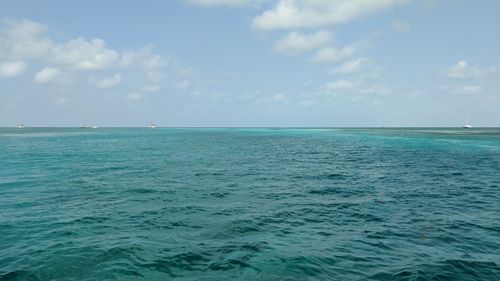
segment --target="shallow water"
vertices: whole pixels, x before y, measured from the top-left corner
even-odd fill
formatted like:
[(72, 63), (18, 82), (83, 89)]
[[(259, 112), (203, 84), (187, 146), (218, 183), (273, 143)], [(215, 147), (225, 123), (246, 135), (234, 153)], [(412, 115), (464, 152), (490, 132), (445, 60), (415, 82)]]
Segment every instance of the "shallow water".
[(500, 129), (258, 129), (138, 129), (35, 129), (0, 129), (0, 280), (500, 280)]

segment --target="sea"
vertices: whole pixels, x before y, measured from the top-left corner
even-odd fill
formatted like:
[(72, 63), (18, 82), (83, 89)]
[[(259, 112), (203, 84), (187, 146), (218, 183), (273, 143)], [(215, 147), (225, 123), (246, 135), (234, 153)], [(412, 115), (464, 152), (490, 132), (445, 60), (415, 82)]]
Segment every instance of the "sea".
[(30, 128), (18, 129), (0, 128), (0, 280), (351, 280), (500, 280), (500, 128), (247, 128)]

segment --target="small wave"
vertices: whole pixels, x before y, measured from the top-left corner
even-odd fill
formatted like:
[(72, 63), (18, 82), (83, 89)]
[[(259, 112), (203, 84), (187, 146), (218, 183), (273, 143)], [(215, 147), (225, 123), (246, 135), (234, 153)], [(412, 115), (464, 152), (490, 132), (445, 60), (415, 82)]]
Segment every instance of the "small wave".
[(209, 265), (208, 267), (210, 270), (219, 271), (225, 271), (237, 268), (254, 268), (246, 262), (241, 260), (235, 259), (229, 259), (221, 262), (216, 262)]
[(149, 269), (166, 273), (172, 277), (176, 277), (181, 276), (175, 273), (177, 271), (202, 271), (206, 270), (211, 259), (211, 255), (205, 253), (185, 252), (187, 253), (182, 253), (171, 256), (158, 259), (153, 262), (144, 264), (143, 266)]
[(252, 232), (260, 232), (262, 229), (257, 225), (255, 221), (249, 220), (236, 220), (225, 227), (225, 230), (233, 234), (244, 234)]
[(473, 261), (454, 259), (450, 260), (440, 261), (433, 264), (422, 264), (395, 270), (395, 273), (387, 272), (380, 272), (371, 276), (371, 279), (376, 280), (497, 280), (500, 275), (500, 269), (499, 265), (493, 262)]
[(37, 277), (34, 273), (24, 270), (16, 270), (8, 272), (2, 274), (0, 271), (0, 281), (5, 281), (24, 280), (36, 281), (41, 280), (41, 279)]
[(72, 223), (79, 224), (89, 224), (98, 223), (102, 223), (109, 220), (110, 218), (95, 216), (89, 216), (85, 217), (79, 218), (73, 221), (72, 222)]
[(135, 189), (130, 189), (129, 192), (139, 194), (148, 194), (157, 192), (156, 190), (149, 188), (133, 188)]
[(219, 198), (223, 198), (227, 196), (230, 193), (226, 192), (216, 192), (209, 194), (213, 197)]
[(303, 179), (320, 180), (346, 180), (350, 178), (350, 176), (346, 174), (336, 173), (326, 173), (328, 174), (312, 175), (297, 175), (293, 178), (299, 179)]

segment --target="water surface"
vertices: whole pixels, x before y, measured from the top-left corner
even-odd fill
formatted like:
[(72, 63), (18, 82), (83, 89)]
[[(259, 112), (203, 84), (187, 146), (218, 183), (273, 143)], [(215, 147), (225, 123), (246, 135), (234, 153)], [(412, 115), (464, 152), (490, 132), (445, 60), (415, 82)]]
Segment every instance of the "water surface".
[(270, 129), (252, 128), (242, 129), (132, 128), (122, 129), (0, 128), (0, 280), (500, 280), (500, 129)]

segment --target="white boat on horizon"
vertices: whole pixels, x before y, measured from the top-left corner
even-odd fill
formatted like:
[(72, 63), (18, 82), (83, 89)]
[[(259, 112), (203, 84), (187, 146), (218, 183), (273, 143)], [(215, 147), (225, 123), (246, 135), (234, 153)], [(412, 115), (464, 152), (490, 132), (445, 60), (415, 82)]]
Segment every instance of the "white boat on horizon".
[(24, 124), (21, 123), (17, 125), (16, 128), (20, 129), (24, 128)]
[(155, 123), (150, 123), (152, 124), (148, 127), (151, 128), (156, 128), (157, 127)]
[(472, 128), (472, 124), (471, 126), (468, 119), (468, 115), (466, 115), (466, 119), (464, 124), (463, 127), (463, 128), (467, 129), (471, 129)]

